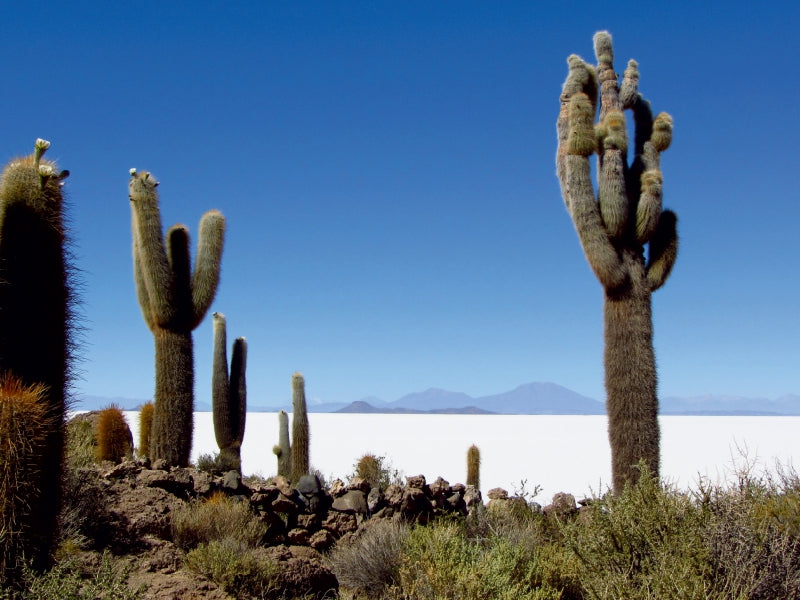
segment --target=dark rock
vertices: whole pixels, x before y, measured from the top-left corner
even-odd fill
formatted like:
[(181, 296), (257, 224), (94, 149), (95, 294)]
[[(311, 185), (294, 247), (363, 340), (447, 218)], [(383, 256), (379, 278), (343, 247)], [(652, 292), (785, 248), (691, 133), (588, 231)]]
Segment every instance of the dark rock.
[(372, 486), (368, 481), (362, 478), (358, 477), (354, 477), (347, 486), (349, 491), (355, 490), (368, 494)]
[(334, 536), (328, 531), (323, 529), (318, 531), (311, 536), (308, 543), (309, 546), (317, 550), (322, 551), (326, 550), (334, 544), (335, 540)]
[(297, 491), (306, 496), (314, 496), (322, 493), (322, 487), (319, 478), (315, 475), (304, 475), (299, 480), (296, 487)]
[(367, 499), (367, 508), (369, 513), (373, 513), (380, 509), (383, 503), (383, 495), (379, 488), (375, 487), (370, 490)]
[(487, 495), (490, 500), (503, 500), (508, 499), (508, 492), (502, 488), (498, 487), (490, 489)]
[(364, 492), (357, 490), (350, 490), (344, 495), (334, 499), (332, 506), (332, 509), (338, 511), (352, 513), (365, 514), (368, 510), (366, 498)]
[(384, 493), (384, 499), (387, 505), (395, 509), (399, 509), (401, 504), (402, 504), (404, 491), (402, 487), (396, 484), (390, 484), (386, 489)]
[(554, 516), (560, 518), (565, 518), (577, 513), (577, 506), (575, 498), (572, 494), (561, 492), (554, 494), (551, 504), (543, 508), (543, 513), (547, 516)]
[(426, 484), (426, 480), (424, 475), (418, 475), (416, 476), (412, 476), (407, 478), (407, 487), (410, 488), (423, 489)]
[(330, 511), (322, 523), (322, 528), (331, 532), (334, 536), (339, 537), (347, 533), (356, 531), (358, 524), (354, 514), (334, 511)]

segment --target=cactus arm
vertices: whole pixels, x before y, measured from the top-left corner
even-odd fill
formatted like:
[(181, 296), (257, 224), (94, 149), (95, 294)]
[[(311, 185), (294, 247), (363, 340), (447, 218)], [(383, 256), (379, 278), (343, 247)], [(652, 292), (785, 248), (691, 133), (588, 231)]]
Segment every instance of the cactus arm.
[(138, 173), (132, 169), (129, 185), (129, 195), (134, 223), (133, 230), (138, 239), (137, 247), (142, 279), (146, 288), (149, 301), (149, 311), (154, 322), (160, 325), (169, 323), (174, 316), (174, 307), (172, 295), (172, 274), (162, 238), (162, 229), (156, 189), (158, 182), (147, 172)]
[(234, 341), (231, 360), (229, 389), (231, 406), (236, 408), (237, 412), (236, 427), (233, 433), (236, 440), (241, 444), (243, 440), (245, 430), (247, 406), (246, 381), (247, 347), (247, 343), (245, 337), (239, 337)]
[(200, 222), (197, 253), (192, 281), (193, 323), (192, 327), (196, 327), (201, 322), (213, 301), (219, 283), (221, 260), (224, 242), (225, 220), (222, 214), (216, 210), (211, 210), (204, 214)]
[(615, 289), (624, 284), (628, 276), (617, 251), (603, 227), (597, 203), (593, 197), (589, 162), (587, 157), (575, 156), (567, 156), (567, 189), (571, 192), (572, 219), (588, 262), (599, 281), (607, 289)]
[(186, 330), (193, 330), (197, 325), (191, 322), (192, 314), (191, 279), (191, 260), (189, 250), (190, 241), (188, 229), (184, 225), (176, 224), (169, 229), (166, 236), (166, 244), (168, 260), (173, 274), (173, 290), (174, 316), (172, 322), (163, 325)]
[(305, 382), (302, 374), (297, 372), (292, 375), (292, 388), (293, 392), (292, 401), (293, 406), (292, 423), (291, 458), (291, 481), (295, 483), (304, 475), (308, 474), (310, 466), (309, 453), (310, 440), (305, 391)]
[(651, 291), (655, 291), (665, 283), (674, 265), (678, 251), (677, 217), (675, 213), (669, 210), (665, 210), (661, 214), (658, 225), (649, 244), (649, 258), (647, 266), (647, 281)]
[(144, 319), (148, 327), (151, 331), (157, 326), (153, 317), (153, 313), (141, 262), (140, 251), (136, 229), (135, 220), (134, 218), (133, 247), (134, 271), (134, 278), (138, 301)]
[(221, 313), (215, 312), (213, 316), (213, 349), (212, 372), (212, 392), (213, 414), (215, 437), (220, 450), (227, 448), (233, 441), (230, 431), (231, 427), (228, 406), (229, 385), (227, 351), (226, 324), (225, 316)]
[(569, 142), (571, 129), (570, 110), (575, 111), (571, 106), (571, 98), (577, 94), (584, 93), (589, 102), (592, 118), (596, 110), (597, 88), (596, 77), (593, 68), (576, 55), (571, 55), (568, 59), (569, 70), (567, 78), (564, 83), (560, 99), (561, 106), (557, 122), (558, 145), (556, 158), (557, 174), (561, 187), (562, 194), (567, 210), (571, 213), (570, 198), (566, 185), (566, 158), (569, 152), (570, 146)]

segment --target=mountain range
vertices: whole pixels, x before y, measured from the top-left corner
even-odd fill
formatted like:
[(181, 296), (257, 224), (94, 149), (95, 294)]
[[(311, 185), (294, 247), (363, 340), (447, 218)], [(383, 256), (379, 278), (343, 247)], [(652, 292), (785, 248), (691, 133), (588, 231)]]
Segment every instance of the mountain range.
[[(603, 402), (579, 394), (565, 387), (550, 382), (536, 382), (522, 385), (510, 391), (488, 396), (472, 397), (463, 393), (434, 388), (409, 394), (389, 403), (374, 397), (366, 397), (351, 403), (309, 403), (308, 412), (377, 413), (489, 414), (532, 414), (597, 415), (606, 413)], [(660, 399), (660, 414), (665, 415), (741, 415), (800, 416), (800, 395), (788, 395), (773, 399), (717, 395), (705, 395), (685, 398), (667, 397)], [(113, 403), (125, 409), (135, 409), (146, 401), (119, 397), (82, 396), (77, 399), (74, 408), (80, 410), (92, 410), (105, 407)], [(250, 403), (248, 412), (276, 412), (280, 410), (292, 410), (288, 398), (285, 404), (277, 406), (261, 406)], [(211, 411), (211, 405), (197, 402), (196, 411)]]

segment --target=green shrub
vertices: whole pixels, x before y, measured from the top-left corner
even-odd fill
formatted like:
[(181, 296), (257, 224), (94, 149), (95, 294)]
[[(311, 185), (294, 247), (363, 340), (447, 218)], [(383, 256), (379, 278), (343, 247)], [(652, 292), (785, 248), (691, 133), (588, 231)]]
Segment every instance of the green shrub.
[(248, 503), (231, 499), (220, 492), (203, 501), (195, 501), (174, 512), (172, 519), (173, 537), (175, 544), (184, 551), (188, 551), (202, 544), (230, 538), (247, 547), (252, 548), (260, 544), (267, 530), (267, 526), (251, 512)]
[(404, 545), (409, 533), (409, 527), (402, 523), (382, 519), (371, 521), (352, 538), (336, 545), (328, 557), (328, 564), (336, 576), (340, 584), (352, 592), (365, 595), (370, 598), (379, 598), (385, 591), (399, 584), (399, 567)]
[(227, 537), (221, 540), (216, 540), (201, 544), (187, 554), (185, 563), (187, 568), (210, 579), (236, 598), (246, 599), (275, 597), (278, 589), (277, 583), (278, 567), (273, 561), (262, 555), (253, 553), (250, 548), (231, 537)]
[(381, 489), (385, 489), (393, 483), (402, 484), (402, 477), (398, 469), (393, 468), (389, 461), (383, 456), (379, 456), (370, 453), (366, 453), (357, 460), (353, 467), (354, 469), (352, 477), (358, 477), (370, 483), (371, 487), (378, 487)]
[(445, 600), (449, 599), (474, 600), (490, 598), (500, 600), (556, 600), (561, 598), (561, 591), (548, 585), (536, 585), (536, 556), (526, 548), (495, 535), (482, 543), (466, 539), (463, 528), (454, 523), (439, 522), (427, 527), (417, 527), (408, 535), (398, 571), (401, 591), (400, 597), (421, 600)]
[(577, 575), (588, 598), (605, 599), (610, 597), (630, 600), (663, 598), (706, 599), (710, 572), (707, 552), (702, 539), (704, 519), (702, 511), (690, 496), (658, 482), (641, 462), (638, 483), (625, 486), (622, 492), (596, 499), (574, 520), (563, 525), (564, 545), (579, 558)]
[(88, 573), (73, 559), (59, 561), (48, 571), (42, 574), (37, 574), (30, 570), (25, 570), (23, 579), (24, 590), (20, 591), (4, 590), (0, 588), (0, 600), (24, 600), (28, 599), (45, 600), (91, 600), (98, 599), (131, 600), (144, 600), (145, 596), (146, 586), (142, 586), (138, 589), (131, 589), (127, 586), (128, 570), (116, 567), (108, 553), (104, 553), (96, 571)]
[(241, 462), (239, 458), (229, 453), (207, 453), (199, 455), (196, 464), (197, 469), (208, 473), (212, 475), (220, 475), (231, 470), (240, 471)]

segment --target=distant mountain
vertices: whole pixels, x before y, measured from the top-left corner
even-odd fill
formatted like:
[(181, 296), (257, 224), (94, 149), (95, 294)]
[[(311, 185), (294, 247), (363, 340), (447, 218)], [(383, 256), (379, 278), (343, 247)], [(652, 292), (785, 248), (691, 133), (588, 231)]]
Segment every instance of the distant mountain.
[(603, 403), (553, 383), (545, 382), (536, 382), (522, 385), (508, 392), (479, 398), (474, 402), (475, 406), (494, 412), (505, 414), (604, 414), (605, 408)]
[(338, 413), (382, 414), (495, 414), (488, 411), (472, 406), (457, 408), (453, 407), (424, 410), (401, 407), (376, 407), (362, 400), (363, 401), (356, 401), (347, 406), (336, 411)]
[(422, 392), (412, 393), (387, 404), (387, 408), (407, 408), (425, 411), (437, 409), (465, 407), (469, 405), (474, 404), (475, 400), (467, 394), (449, 391), (437, 388), (430, 388)]
[[(463, 393), (434, 388), (406, 395), (392, 402), (385, 402), (372, 396), (349, 404), (342, 402), (309, 404), (308, 412), (323, 413), (339, 412), (348, 413), (414, 414), (419, 413), (460, 414), (532, 414), (597, 415), (606, 413), (604, 403), (582, 395), (554, 383), (538, 382), (525, 384), (507, 392), (475, 398)], [(667, 397), (660, 399), (660, 415), (749, 415), (800, 416), (800, 395), (787, 395), (773, 399), (718, 395), (705, 395), (687, 398)], [(105, 397), (84, 395), (77, 397), (73, 410), (96, 410), (115, 404), (126, 410), (136, 410), (148, 400), (119, 397)], [(276, 412), (280, 410), (291, 412), (291, 404), (287, 402), (281, 406), (248, 406), (248, 412)], [(197, 402), (195, 411), (211, 411), (210, 404)]]
[(661, 400), (660, 413), (666, 415), (754, 415), (777, 416), (800, 416), (800, 396), (794, 395), (786, 395), (773, 400), (769, 399), (719, 395), (705, 395), (689, 398), (666, 397)]
[(75, 401), (71, 409), (79, 411), (83, 410), (87, 411), (104, 409), (113, 404), (125, 410), (136, 410), (142, 405), (149, 401), (144, 399), (133, 399), (121, 397), (107, 397), (88, 395), (77, 395)]

